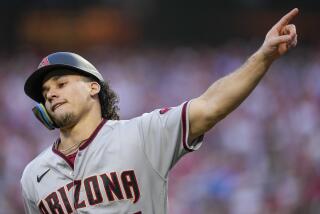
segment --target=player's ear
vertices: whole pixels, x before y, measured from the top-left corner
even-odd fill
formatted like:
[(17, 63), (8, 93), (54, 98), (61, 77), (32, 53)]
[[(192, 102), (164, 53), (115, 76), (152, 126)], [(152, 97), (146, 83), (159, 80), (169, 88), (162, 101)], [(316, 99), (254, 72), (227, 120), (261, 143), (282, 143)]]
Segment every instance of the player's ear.
[(96, 95), (100, 92), (101, 88), (99, 83), (94, 81), (89, 83), (90, 85), (90, 95), (92, 96)]

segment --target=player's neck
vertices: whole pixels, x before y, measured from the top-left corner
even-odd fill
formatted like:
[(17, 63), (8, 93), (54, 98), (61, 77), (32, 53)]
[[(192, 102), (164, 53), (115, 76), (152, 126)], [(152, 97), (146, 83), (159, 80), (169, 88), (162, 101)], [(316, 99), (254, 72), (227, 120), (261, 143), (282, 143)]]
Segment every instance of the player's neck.
[(61, 142), (59, 146), (59, 150), (63, 150), (72, 147), (73, 145), (82, 143), (87, 139), (88, 139), (101, 122), (102, 118), (101, 114), (93, 113), (88, 113), (88, 114), (81, 118), (75, 125), (70, 128), (64, 129), (60, 129), (60, 136)]

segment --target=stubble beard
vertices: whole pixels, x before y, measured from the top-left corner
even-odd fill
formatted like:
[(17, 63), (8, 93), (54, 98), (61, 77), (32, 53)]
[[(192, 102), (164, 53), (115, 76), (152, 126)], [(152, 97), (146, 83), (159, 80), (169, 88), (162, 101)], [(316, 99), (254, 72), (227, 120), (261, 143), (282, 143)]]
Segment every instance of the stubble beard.
[(67, 128), (73, 126), (76, 120), (75, 119), (75, 115), (72, 113), (66, 113), (61, 116), (57, 117), (53, 117), (53, 119), (56, 125), (60, 128)]

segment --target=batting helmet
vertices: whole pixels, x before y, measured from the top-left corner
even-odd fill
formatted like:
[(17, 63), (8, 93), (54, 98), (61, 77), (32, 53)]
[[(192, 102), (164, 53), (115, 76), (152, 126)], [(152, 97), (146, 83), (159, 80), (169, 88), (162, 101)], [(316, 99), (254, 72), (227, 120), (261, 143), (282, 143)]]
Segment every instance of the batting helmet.
[(66, 69), (78, 72), (80, 74), (93, 77), (100, 81), (101, 83), (105, 81), (102, 76), (94, 66), (88, 61), (79, 55), (74, 53), (66, 52), (58, 52), (49, 55), (42, 60), (37, 69), (30, 75), (26, 81), (24, 86), (24, 90), (27, 95), (34, 100), (39, 103), (43, 100), (42, 91), (42, 84), (44, 79), (47, 74), (54, 70), (62, 69)]

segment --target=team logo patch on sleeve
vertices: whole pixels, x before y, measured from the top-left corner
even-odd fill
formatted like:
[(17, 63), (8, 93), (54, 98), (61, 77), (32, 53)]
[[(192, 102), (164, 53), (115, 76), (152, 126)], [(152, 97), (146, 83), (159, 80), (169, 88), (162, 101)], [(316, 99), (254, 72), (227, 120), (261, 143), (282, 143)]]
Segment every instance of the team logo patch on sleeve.
[(164, 114), (170, 110), (172, 108), (168, 107), (164, 107), (166, 108), (162, 108), (159, 112), (160, 114)]

